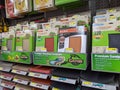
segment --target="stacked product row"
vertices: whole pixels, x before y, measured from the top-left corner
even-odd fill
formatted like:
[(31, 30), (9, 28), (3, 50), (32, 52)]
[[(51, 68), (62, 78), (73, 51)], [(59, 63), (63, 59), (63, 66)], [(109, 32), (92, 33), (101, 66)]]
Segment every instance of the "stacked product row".
[(6, 14), (7, 18), (15, 18), (20, 17), (24, 15), (29, 12), (33, 12), (33, 10), (35, 11), (44, 12), (57, 9), (57, 7), (65, 6), (63, 7), (65, 8), (67, 4), (69, 4), (75, 6), (74, 3), (80, 6), (81, 4), (85, 4), (83, 2), (83, 0), (67, 0), (63, 1), (59, 0), (5, 0), (5, 4)]
[[(115, 76), (116, 75), (110, 74), (93, 72), (89, 71), (81, 71), (77, 70), (71, 71), (70, 69), (66, 69), (54, 68), (54, 69), (49, 67), (37, 66), (29, 66), (17, 64), (2, 62), (1, 61), (0, 72), (0, 79), (1, 77), (0, 85), (7, 88), (17, 90), (53, 90), (59, 89), (66, 90), (96, 90), (100, 89), (113, 90), (117, 90), (118, 85), (116, 85)], [(93, 79), (91, 79), (91, 77), (96, 77)], [(86, 88), (89, 87), (91, 88)], [(34, 89), (33, 88), (34, 86)]]
[(16, 24), (18, 25), (9, 27), (9, 32), (3, 32), (1, 36), (2, 42), (2, 50), (9, 51), (25, 51), (30, 52), (34, 51), (39, 52), (67, 52), (82, 53), (86, 53), (87, 39), (88, 32), (89, 26), (89, 15), (86, 15), (90, 13), (88, 13), (83, 15), (82, 14), (78, 14), (72, 15), (68, 17), (56, 18), (51, 18), (48, 22), (42, 23), (36, 23), (32, 22), (29, 24), (25, 23), (21, 24)]

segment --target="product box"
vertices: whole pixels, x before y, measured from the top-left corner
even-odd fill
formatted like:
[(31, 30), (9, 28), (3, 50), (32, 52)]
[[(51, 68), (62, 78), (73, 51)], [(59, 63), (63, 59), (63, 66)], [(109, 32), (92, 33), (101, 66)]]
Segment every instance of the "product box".
[(54, 28), (50, 29), (43, 29), (37, 30), (36, 41), (36, 51), (39, 52), (57, 52), (57, 47), (58, 35), (57, 37), (58, 33), (58, 28)]
[[(85, 17), (81, 19), (80, 18), (84, 16), (74, 16), (65, 21), (61, 21), (61, 23), (59, 33), (58, 49), (58, 52), (69, 52), (82, 53), (86, 53), (87, 43), (87, 30), (88, 30), (86, 26), (87, 24), (88, 26), (88, 18), (86, 19), (84, 19)], [(83, 19), (85, 20), (82, 20)]]
[(12, 18), (16, 17), (14, 10), (14, 4), (13, 0), (5, 0), (5, 3), (6, 15), (7, 18)]
[(10, 51), (14, 51), (15, 49), (15, 32), (13, 31), (9, 31), (11, 32), (3, 32), (2, 35), (2, 50)]
[(30, 0), (14, 0), (14, 10), (15, 14), (18, 14), (16, 15), (24, 13), (29, 12), (32, 10), (32, 1)]
[(59, 37), (58, 48), (58, 52), (71, 52), (82, 53), (86, 53), (86, 46), (87, 40), (87, 36), (81, 33), (85, 33), (85, 27), (84, 26), (80, 26), (77, 28), (78, 27), (74, 28), (62, 29), (59, 31)]
[(56, 8), (54, 6), (54, 0), (35, 0), (33, 1), (34, 5), (34, 10), (40, 11), (38, 10), (43, 11), (45, 11)]
[(27, 30), (23, 31), (16, 31), (16, 51), (26, 51), (30, 52), (34, 50), (34, 32), (30, 30)]
[(94, 23), (93, 26), (92, 41), (92, 53), (120, 53), (120, 42), (119, 44), (120, 40), (120, 21), (116, 21), (118, 22), (114, 22), (108, 23), (110, 22), (102, 23), (97, 23), (99, 24)]

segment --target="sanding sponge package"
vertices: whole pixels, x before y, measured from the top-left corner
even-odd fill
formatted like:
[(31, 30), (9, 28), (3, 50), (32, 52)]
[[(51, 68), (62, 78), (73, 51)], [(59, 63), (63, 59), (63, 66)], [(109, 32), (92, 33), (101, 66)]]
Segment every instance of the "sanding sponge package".
[(13, 51), (15, 50), (15, 32), (14, 31), (11, 31), (7, 32), (3, 32), (2, 35), (2, 50)]
[(16, 31), (16, 51), (30, 51), (30, 52), (34, 50), (34, 32), (30, 30), (27, 30), (23, 31)]

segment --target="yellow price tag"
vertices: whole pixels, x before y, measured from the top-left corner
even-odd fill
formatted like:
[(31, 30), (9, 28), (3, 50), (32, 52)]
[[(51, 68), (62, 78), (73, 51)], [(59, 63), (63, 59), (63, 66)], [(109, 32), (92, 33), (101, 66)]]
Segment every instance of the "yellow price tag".
[(32, 71), (31, 73), (30, 71), (29, 76), (34, 76), (35, 75)]
[(107, 50), (112, 51), (116, 51), (118, 49), (116, 48), (107, 48)]
[(0, 67), (0, 70), (3, 70), (3, 67)]
[(56, 88), (52, 88), (52, 90), (61, 90), (57, 88)]
[(113, 8), (111, 9), (110, 9), (107, 11), (111, 13), (115, 11), (115, 9)]
[(91, 85), (93, 83), (86, 81), (84, 81), (83, 84), (86, 85)]
[(59, 77), (53, 76), (51, 77), (54, 79), (59, 79)]
[(75, 21), (71, 21), (70, 23), (69, 21), (69, 26), (76, 26), (76, 22)]

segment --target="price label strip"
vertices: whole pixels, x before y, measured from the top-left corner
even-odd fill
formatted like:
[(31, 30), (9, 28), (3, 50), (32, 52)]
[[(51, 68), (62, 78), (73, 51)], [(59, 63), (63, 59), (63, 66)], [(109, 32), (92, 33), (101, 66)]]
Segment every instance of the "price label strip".
[(4, 82), (1, 82), (1, 86), (11, 89), (15, 88), (13, 87), (15, 86)]
[(0, 67), (0, 71), (10, 72), (8, 71), (12, 70), (10, 68), (6, 68)]
[(30, 86), (42, 89), (48, 90), (49, 86), (47, 85), (42, 84), (33, 82), (32, 83), (31, 81)]
[(14, 78), (13, 81), (17, 83), (26, 85), (30, 82), (28, 81), (23, 80), (15, 78)]
[(76, 83), (76, 79), (70, 79), (62, 77), (53, 76), (52, 75), (51, 80), (56, 81), (67, 83), (74, 84)]
[(85, 86), (95, 88), (108, 90), (116, 90), (116, 87), (118, 86), (113, 85), (109, 85), (105, 84), (92, 82), (86, 81), (82, 81), (82, 86)]
[(14, 68), (11, 72), (16, 74), (25, 75), (27, 74), (27, 72), (19, 70), (15, 70)]
[(34, 77), (38, 78), (47, 79), (48, 75), (46, 74), (37, 73), (33, 72), (29, 72), (28, 76)]
[(0, 78), (3, 79), (11, 81), (13, 77), (12, 76), (10, 77), (2, 75), (0, 75)]

